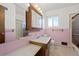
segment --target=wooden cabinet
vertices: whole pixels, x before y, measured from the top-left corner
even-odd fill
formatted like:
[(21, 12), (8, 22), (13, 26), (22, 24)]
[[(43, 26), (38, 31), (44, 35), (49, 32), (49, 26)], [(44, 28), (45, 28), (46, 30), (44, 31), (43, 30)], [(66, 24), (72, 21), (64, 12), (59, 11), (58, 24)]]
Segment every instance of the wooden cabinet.
[(4, 10), (3, 6), (0, 5), (0, 43), (4, 43), (5, 41), (5, 8)]
[(30, 30), (32, 28), (32, 24), (31, 26), (32, 22), (31, 24), (32, 20), (32, 11), (30, 6), (28, 9), (28, 11), (26, 11), (26, 30)]
[[(44, 42), (37, 41), (40, 39), (35, 39), (30, 41), (30, 43), (41, 46), (42, 47), (40, 51), (35, 55), (38, 56), (48, 56), (49, 54), (49, 46), (51, 39), (52, 38), (47, 38), (47, 40), (44, 44)], [(43, 40), (42, 38), (41, 40)]]

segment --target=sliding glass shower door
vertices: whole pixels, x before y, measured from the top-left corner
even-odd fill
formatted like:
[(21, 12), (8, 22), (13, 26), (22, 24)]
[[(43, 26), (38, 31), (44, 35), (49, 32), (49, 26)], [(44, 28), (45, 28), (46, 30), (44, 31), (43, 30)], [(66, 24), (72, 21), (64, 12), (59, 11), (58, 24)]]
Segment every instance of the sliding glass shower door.
[(73, 19), (72, 24), (72, 41), (79, 49), (79, 15), (78, 15)]

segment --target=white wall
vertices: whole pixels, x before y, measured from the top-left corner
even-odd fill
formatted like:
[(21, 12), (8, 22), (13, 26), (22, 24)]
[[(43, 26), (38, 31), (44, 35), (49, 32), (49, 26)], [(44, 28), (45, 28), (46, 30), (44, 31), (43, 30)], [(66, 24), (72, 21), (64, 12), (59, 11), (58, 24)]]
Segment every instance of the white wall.
[[(49, 19), (48, 18), (48, 17), (53, 16), (59, 16), (59, 28), (69, 28), (69, 16), (71, 13), (75, 13), (79, 12), (79, 5), (75, 5), (73, 6), (66, 7), (59, 9), (53, 10), (46, 12), (45, 16), (46, 14), (46, 16), (45, 20)], [(46, 24), (45, 24), (47, 28), (47, 22), (48, 21), (45, 22)]]

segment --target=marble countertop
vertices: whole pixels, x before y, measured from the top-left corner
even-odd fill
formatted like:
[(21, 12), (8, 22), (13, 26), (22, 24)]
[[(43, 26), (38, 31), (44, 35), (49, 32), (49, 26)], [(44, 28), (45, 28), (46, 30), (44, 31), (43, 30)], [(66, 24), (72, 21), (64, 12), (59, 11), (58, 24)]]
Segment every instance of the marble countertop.
[(32, 56), (36, 55), (36, 54), (41, 48), (41, 46), (36, 45), (32, 44), (28, 44), (28, 45), (18, 49), (6, 55), (7, 56)]
[(50, 38), (51, 37), (45, 36), (41, 36), (36, 39), (29, 40), (31, 41), (40, 43), (47, 44), (49, 42)]

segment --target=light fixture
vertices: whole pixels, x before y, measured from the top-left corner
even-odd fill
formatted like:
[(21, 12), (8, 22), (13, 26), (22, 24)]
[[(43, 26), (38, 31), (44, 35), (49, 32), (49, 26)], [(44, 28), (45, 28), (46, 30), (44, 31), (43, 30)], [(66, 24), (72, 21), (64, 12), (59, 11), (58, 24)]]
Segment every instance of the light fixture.
[(27, 4), (28, 8), (30, 5), (28, 2)]
[(37, 8), (39, 12), (41, 9), (40, 7)]
[(35, 6), (33, 7), (38, 8), (38, 5), (36, 4), (33, 5)]
[(39, 13), (43, 14), (42, 9), (37, 5), (39, 4), (31, 3), (31, 7), (32, 5)]

